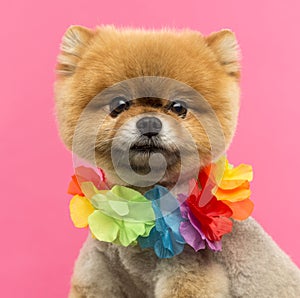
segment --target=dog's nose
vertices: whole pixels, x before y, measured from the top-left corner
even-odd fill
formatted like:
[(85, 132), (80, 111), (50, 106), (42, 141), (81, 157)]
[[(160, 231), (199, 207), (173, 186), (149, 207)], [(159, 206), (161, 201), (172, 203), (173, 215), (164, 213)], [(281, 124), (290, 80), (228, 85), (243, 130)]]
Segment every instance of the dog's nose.
[(138, 130), (139, 130), (141, 134), (150, 138), (153, 136), (154, 136), (158, 135), (162, 128), (162, 123), (158, 118), (154, 117), (144, 117), (137, 121), (136, 126)]

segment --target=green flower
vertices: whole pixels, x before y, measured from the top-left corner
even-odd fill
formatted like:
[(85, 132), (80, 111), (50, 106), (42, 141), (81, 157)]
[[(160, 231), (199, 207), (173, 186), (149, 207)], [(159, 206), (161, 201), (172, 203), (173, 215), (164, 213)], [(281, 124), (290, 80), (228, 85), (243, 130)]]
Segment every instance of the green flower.
[(138, 236), (147, 237), (155, 224), (155, 215), (152, 207), (152, 203), (143, 196), (143, 195), (136, 191), (123, 186), (116, 185), (110, 191), (102, 191), (96, 194), (91, 198), (91, 202), (96, 210), (88, 217), (88, 223), (91, 231), (96, 238), (101, 241), (117, 243), (126, 246), (136, 243)]

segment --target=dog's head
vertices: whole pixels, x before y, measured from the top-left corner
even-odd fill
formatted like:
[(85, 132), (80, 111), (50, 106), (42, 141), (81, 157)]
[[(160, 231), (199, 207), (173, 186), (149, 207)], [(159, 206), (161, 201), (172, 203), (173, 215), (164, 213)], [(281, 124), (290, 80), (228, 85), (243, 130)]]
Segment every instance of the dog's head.
[(116, 29), (111, 26), (105, 26), (92, 30), (77, 26), (73, 26), (68, 29), (63, 38), (57, 66), (57, 79), (55, 87), (56, 105), (60, 134), (66, 146), (79, 156), (105, 169), (111, 182), (125, 184), (117, 174), (116, 167), (124, 170), (125, 176), (134, 176), (133, 172), (145, 177), (149, 171), (165, 167), (165, 174), (158, 180), (163, 184), (173, 183), (177, 179), (184, 159), (186, 178), (188, 169), (199, 168), (222, 154), (229, 146), (236, 127), (239, 104), (239, 55), (237, 43), (234, 34), (228, 30), (223, 30), (205, 37), (198, 32), (189, 30), (164, 30), (156, 31), (148, 30)]

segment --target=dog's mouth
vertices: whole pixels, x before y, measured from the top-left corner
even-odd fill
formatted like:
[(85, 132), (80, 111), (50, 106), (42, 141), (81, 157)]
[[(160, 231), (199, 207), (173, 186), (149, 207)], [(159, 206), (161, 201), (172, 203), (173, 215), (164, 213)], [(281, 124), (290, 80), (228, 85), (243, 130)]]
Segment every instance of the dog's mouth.
[(168, 149), (163, 146), (151, 144), (140, 144), (136, 143), (138, 144), (133, 144), (130, 148), (130, 149), (132, 152), (141, 153), (155, 153), (159, 152), (161, 153), (169, 151)]
[(141, 153), (141, 154), (162, 153), (169, 153), (172, 151), (170, 147), (163, 143), (161, 139), (157, 137), (147, 138), (145, 138), (141, 137), (131, 144), (130, 149), (131, 154), (137, 154)]
[[(137, 142), (132, 144), (130, 148), (129, 157), (132, 168), (136, 170), (140, 169), (149, 170), (149, 164), (148, 166), (150, 156), (157, 153), (162, 154), (168, 166), (176, 164), (180, 159), (180, 154), (177, 148), (173, 148), (169, 146), (161, 144), (161, 142), (154, 142)], [(158, 165), (157, 164), (158, 168), (162, 165)]]

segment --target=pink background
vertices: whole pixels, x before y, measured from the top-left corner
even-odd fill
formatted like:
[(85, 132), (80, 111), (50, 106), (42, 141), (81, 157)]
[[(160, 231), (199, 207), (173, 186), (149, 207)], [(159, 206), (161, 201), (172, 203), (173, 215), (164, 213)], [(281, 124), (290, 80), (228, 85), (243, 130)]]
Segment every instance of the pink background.
[(98, 24), (108, 24), (142, 26), (146, 28), (158, 28), (162, 26), (187, 27), (201, 31), (205, 34), (224, 28), (230, 28), (236, 32), (243, 52), (242, 103), (238, 131), (229, 153), (230, 160), (234, 163), (246, 162), (253, 165), (255, 172), (252, 197), (256, 205), (254, 216), (299, 266), (300, 264), (299, 218), (300, 198), (298, 194), (300, 161), (299, 157), (300, 141), (296, 135), (300, 122), (299, 104), (300, 84), (299, 62), (300, 42), (298, 37), (300, 1), (282, 1), (239, 1), (207, 1), (193, 0), (178, 1), (142, 0), (118, 1), (86, 1), (70, 0), (64, 1), (10, 0), (2, 3), (0, 20), (1, 26), (1, 108), (1, 148), (1, 231), (0, 276), (2, 297), (66, 297), (73, 264), (86, 234), (86, 230), (77, 230), (72, 226), (68, 212), (69, 197), (66, 193), (67, 184), (72, 173), (71, 154), (66, 151), (58, 138), (53, 107), (53, 86), (55, 61), (62, 35), (70, 24), (80, 24), (92, 27)]

